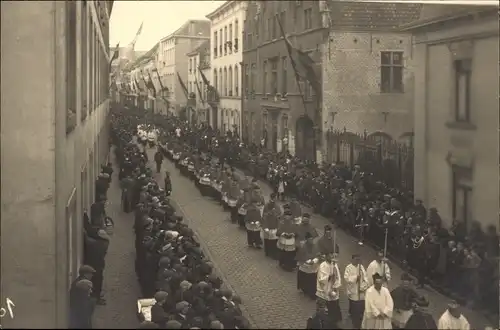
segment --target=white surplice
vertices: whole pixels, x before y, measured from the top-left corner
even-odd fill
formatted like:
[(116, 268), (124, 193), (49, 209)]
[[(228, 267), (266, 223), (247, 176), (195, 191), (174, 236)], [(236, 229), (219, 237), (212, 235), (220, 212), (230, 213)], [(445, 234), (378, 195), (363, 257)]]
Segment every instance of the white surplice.
[[(362, 264), (360, 264), (357, 266), (350, 264), (345, 268), (344, 277), (347, 295), (350, 300), (356, 301), (365, 299), (365, 292), (368, 286), (367, 274)], [(359, 275), (360, 277), (360, 283), (356, 282)]]
[[(329, 301), (338, 300), (338, 294), (337, 297), (333, 297), (329, 294), (334, 290), (338, 290), (341, 285), (341, 274), (337, 264), (332, 262), (323, 261), (320, 265), (318, 269), (317, 276), (317, 287), (316, 296), (322, 299)], [(330, 276), (334, 276), (335, 280), (329, 280)]]
[(391, 273), (389, 265), (384, 261), (380, 262), (376, 261), (378, 260), (373, 260), (368, 266), (366, 270), (367, 271), (367, 275), (368, 281), (369, 286), (373, 285), (373, 280), (372, 276), (376, 273), (377, 273), (381, 276), (386, 278), (387, 282), (389, 282), (391, 278)]
[[(392, 324), (391, 322), (394, 304), (389, 290), (382, 286), (380, 290), (376, 290), (375, 286), (371, 286), (366, 292), (365, 297), (365, 309), (362, 324), (362, 329), (392, 329)], [(379, 316), (384, 315), (383, 318)]]
[(454, 317), (447, 309), (442, 315), (439, 320), (438, 323), (438, 329), (441, 330), (470, 330), (470, 325), (467, 319), (462, 315), (461, 314), (459, 318)]

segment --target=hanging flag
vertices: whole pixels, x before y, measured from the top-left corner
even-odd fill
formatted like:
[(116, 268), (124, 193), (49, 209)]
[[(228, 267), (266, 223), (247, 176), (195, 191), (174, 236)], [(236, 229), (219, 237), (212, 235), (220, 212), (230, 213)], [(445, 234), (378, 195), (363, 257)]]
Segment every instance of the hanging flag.
[(262, 7), (262, 3), (259, 1), (257, 1), (255, 2), (256, 6), (256, 10), (254, 18), (254, 20), (258, 20), (260, 13), (261, 15)]
[(152, 92), (154, 98), (156, 98), (156, 88), (154, 84), (149, 71), (148, 70), (148, 75), (149, 79), (148, 83), (148, 87)]
[(137, 32), (136, 33), (136, 37), (140, 35), (142, 32), (143, 26), (143, 22), (141, 22), (141, 24)]
[(198, 66), (198, 69), (199, 71), (204, 84), (207, 86), (207, 100), (210, 101), (219, 102), (220, 99), (219, 94), (216, 88), (210, 84), (209, 80), (206, 77), (200, 68)]
[(180, 85), (181, 83), (181, 87), (186, 97), (186, 99), (189, 99), (189, 95), (188, 90), (179, 73), (177, 71), (177, 75)]
[(304, 52), (293, 47), (291, 43), (286, 36), (282, 24), (277, 14), (276, 17), (279, 26), (286, 45), (287, 51), (294, 71), (297, 76), (304, 80), (307, 80), (311, 85), (315, 92), (317, 96), (321, 95), (321, 83), (318, 78), (314, 70), (315, 63), (308, 54)]
[(202, 102), (203, 105), (205, 102), (203, 98), (202, 92), (199, 85), (196, 76), (195, 78), (195, 82), (198, 92), (200, 99)]
[(208, 86), (210, 86), (210, 82), (209, 81), (204, 74), (200, 68), (198, 66), (198, 69), (199, 71), (204, 84)]
[[(143, 73), (142, 75), (142, 70), (141, 73), (141, 77), (144, 83), (144, 85), (147, 91), (148, 87), (148, 84), (145, 79)], [(141, 90), (144, 91), (144, 89)]]
[(136, 41), (137, 43), (138, 38), (142, 32), (143, 24), (143, 22), (142, 22), (133, 40), (131, 41), (129, 45), (129, 49), (133, 50), (135, 47)]
[(142, 91), (142, 89), (139, 84), (139, 82), (138, 82), (136, 77), (134, 77), (134, 81), (136, 88), (138, 92)]
[(109, 65), (109, 71), (111, 71), (111, 67), (114, 60), (118, 59), (119, 53), (119, 46), (120, 44), (119, 41), (115, 48), (114, 52), (110, 60)]
[(167, 90), (168, 92), (168, 88), (164, 87), (162, 83), (161, 78), (160, 76), (157, 68), (155, 68), (154, 71), (156, 72), (158, 80), (160, 85), (161, 91)]

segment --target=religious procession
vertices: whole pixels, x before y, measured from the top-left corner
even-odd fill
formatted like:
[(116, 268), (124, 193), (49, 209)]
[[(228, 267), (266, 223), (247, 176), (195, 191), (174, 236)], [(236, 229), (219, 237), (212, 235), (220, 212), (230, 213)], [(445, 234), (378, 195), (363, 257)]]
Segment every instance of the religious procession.
[[(135, 209), (136, 214), (137, 254), (136, 269), (143, 292), (143, 299), (139, 300), (142, 318), (170, 329), (172, 314), (177, 322), (179, 313), (186, 316), (195, 314), (196, 324), (204, 325), (219, 321), (224, 328), (245, 328), (250, 326), (236, 308), (242, 300), (233, 293), (219, 289), (221, 280), (212, 274), (210, 267), (191, 232), (167, 202), (173, 188), (168, 173), (162, 189), (151, 179), (152, 171), (147, 165), (146, 148), (156, 148), (153, 160), (159, 173), (165, 160), (174, 163), (180, 174), (192, 180), (202, 196), (215, 200), (228, 212), (227, 219), (219, 220), (232, 222), (236, 227), (246, 231), (248, 248), (263, 250), (263, 257), (274, 259), (284, 272), (297, 272), (296, 288), (316, 301), (317, 311), (306, 321), (306, 329), (340, 329), (343, 318), (351, 318), (353, 328), (368, 329), (469, 329), (470, 325), (460, 310), (460, 303), (453, 299), (438, 321), (426, 310), (429, 300), (412, 289), (413, 277), (406, 273), (401, 276), (401, 285), (390, 290), (391, 268), (387, 258), (391, 238), (387, 222), (403, 220), (402, 205), (395, 197), (385, 198), (377, 205), (382, 206), (385, 225), (381, 248), (375, 260), (364, 266), (358, 254), (353, 254), (348, 266), (341, 270), (337, 262), (341, 248), (335, 240), (339, 224), (335, 221), (325, 227), (322, 236), (310, 223), (311, 214), (303, 212), (298, 194), (283, 189), (284, 184), (281, 178), (276, 190), (267, 202), (261, 191), (259, 180), (247, 169), (242, 171), (236, 167), (250, 152), (237, 136), (223, 135), (207, 126), (193, 127), (177, 118), (148, 113), (140, 116), (133, 109), (114, 108), (113, 119), (114, 143), (119, 143), (117, 158), (120, 159), (124, 211), (129, 212)], [(355, 191), (355, 187), (364, 187), (366, 177), (359, 173), (359, 167), (355, 167), (351, 174), (354, 179), (345, 181), (347, 191)], [(365, 228), (366, 220), (358, 219), (354, 223), (361, 245), (369, 231)], [(341, 290), (346, 291), (349, 305), (348, 315), (343, 315), (339, 303)], [(349, 169), (343, 167), (336, 178), (337, 185)], [(183, 292), (195, 295), (197, 299), (188, 301)], [(342, 203), (341, 212), (352, 212), (353, 204), (346, 209)], [(158, 304), (165, 313), (158, 317)], [(411, 241), (418, 246), (421, 236)], [(196, 313), (193, 301), (201, 305)], [(215, 308), (214, 301), (224, 302)], [(169, 301), (174, 291), (175, 302)], [(232, 316), (220, 313), (229, 311)]]

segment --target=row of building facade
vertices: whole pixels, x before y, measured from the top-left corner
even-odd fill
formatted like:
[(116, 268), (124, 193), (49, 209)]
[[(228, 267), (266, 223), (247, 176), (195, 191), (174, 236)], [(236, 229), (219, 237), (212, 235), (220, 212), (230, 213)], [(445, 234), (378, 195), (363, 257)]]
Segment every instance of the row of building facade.
[[(161, 89), (160, 80), (168, 87), (167, 97), (157, 98), (156, 111), (177, 111), (187, 107), (187, 119), (197, 123), (204, 122), (223, 132), (236, 131), (246, 143), (254, 143), (275, 151), (287, 151), (296, 156), (317, 161), (356, 163), (360, 148), (374, 147), (366, 141), (374, 141), (388, 146), (381, 156), (399, 163), (400, 171), (408, 173), (417, 198), (439, 209), (444, 218), (468, 221), (497, 222), (499, 193), (497, 185), (489, 185), (487, 196), (475, 188), (498, 171), (498, 148), (491, 149), (497, 142), (498, 90), (497, 59), (498, 32), (496, 15), (497, 7), (387, 3), (369, 3), (353, 1), (227, 1), (207, 16), (210, 21), (189, 21), (175, 33), (161, 40), (153, 50), (157, 53), (142, 59), (134, 70), (141, 71), (149, 65), (158, 69), (160, 75), (156, 81), (156, 90)], [(312, 67), (321, 84), (319, 93), (306, 79), (297, 79), (282, 35), (281, 27), (292, 46), (309, 55), (314, 63)], [(218, 92), (218, 99), (207, 94), (202, 72)], [(182, 92), (180, 80), (185, 82), (187, 93)], [(395, 145), (398, 154), (390, 154)]]
[[(0, 291), (1, 325), (6, 328), (68, 328), (69, 289), (83, 260), (83, 215), (94, 200), (94, 185), (101, 166), (107, 162), (109, 150), (108, 116), (109, 112), (109, 19), (114, 1), (55, 1), (23, 2), (9, 1), (1, 3), (1, 73), (3, 81), (10, 81), (2, 84), (1, 128), (2, 132), (1, 150), (1, 260)], [(14, 318), (4, 311), (7, 297), (14, 303)]]

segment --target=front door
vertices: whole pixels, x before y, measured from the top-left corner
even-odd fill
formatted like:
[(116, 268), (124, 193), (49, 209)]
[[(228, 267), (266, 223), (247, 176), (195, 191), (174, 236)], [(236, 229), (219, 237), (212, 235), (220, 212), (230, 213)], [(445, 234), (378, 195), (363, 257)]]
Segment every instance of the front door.
[(277, 145), (278, 135), (278, 123), (277, 114), (272, 116), (272, 125), (271, 131), (272, 129), (271, 140), (271, 146), (273, 151), (276, 152), (278, 151)]
[(296, 155), (303, 159), (308, 160), (315, 161), (315, 151), (314, 130), (314, 126), (312, 120), (306, 116), (302, 116), (297, 120), (296, 127)]
[(212, 109), (212, 126), (215, 130), (219, 128), (218, 125), (219, 118), (218, 113), (218, 107), (216, 106), (215, 105)]

